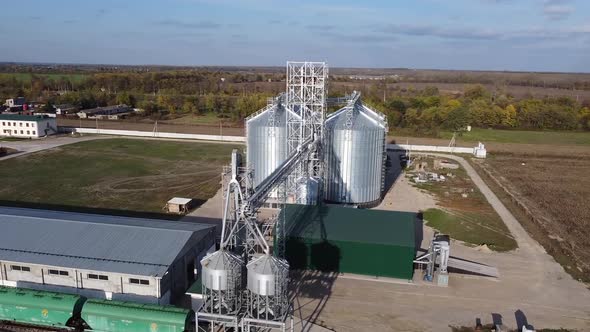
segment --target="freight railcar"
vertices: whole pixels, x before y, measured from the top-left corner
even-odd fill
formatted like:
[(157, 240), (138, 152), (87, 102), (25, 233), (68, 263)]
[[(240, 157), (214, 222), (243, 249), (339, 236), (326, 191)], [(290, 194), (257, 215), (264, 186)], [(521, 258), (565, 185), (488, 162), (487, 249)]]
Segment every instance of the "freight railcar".
[(194, 311), (170, 306), (164, 306), (117, 301), (93, 299), (88, 299), (83, 296), (19, 288), (0, 287), (0, 321), (43, 327), (80, 331), (121, 332), (194, 332)]
[(120, 331), (131, 332), (176, 332), (191, 331), (190, 327), (194, 325), (191, 322), (193, 317), (188, 310), (170, 306), (163, 306), (106, 300), (94, 299), (88, 299), (83, 307), (81, 314), (82, 319), (94, 330), (105, 332), (116, 332)]
[(82, 296), (50, 292), (16, 288), (0, 287), (0, 320), (9, 321), (40, 326), (62, 328), (74, 327), (74, 325), (79, 324), (77, 320), (80, 316), (81, 309), (83, 304), (86, 299)]

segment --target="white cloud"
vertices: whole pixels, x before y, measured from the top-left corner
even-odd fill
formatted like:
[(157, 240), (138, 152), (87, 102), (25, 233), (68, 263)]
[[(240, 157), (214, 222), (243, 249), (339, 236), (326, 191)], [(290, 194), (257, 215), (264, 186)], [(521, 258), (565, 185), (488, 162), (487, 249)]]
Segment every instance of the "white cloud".
[(569, 4), (569, 0), (545, 0), (543, 6), (543, 12), (545, 16), (549, 19), (554, 20), (562, 20), (568, 18), (575, 10), (573, 6)]

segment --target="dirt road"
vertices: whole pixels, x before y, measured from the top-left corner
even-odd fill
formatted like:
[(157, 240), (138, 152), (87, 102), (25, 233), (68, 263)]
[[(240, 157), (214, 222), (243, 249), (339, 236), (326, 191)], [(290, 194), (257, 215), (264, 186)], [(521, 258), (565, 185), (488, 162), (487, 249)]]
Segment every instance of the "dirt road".
[(471, 165), (463, 158), (455, 155), (431, 153), (417, 153), (420, 154), (438, 156), (447, 159), (451, 159), (457, 161), (466, 171), (475, 184), (506, 225), (519, 245), (519, 249), (528, 253), (540, 254), (545, 253), (543, 247), (530, 237), (526, 231), (491, 190)]
[(9, 159), (25, 155), (31, 153), (66, 145), (84, 141), (108, 138), (108, 137), (95, 136), (77, 137), (67, 137), (62, 136), (58, 137), (50, 137), (33, 140), (12, 141), (0, 142), (0, 146), (3, 146), (20, 151), (20, 152), (6, 156), (0, 157), (0, 161)]

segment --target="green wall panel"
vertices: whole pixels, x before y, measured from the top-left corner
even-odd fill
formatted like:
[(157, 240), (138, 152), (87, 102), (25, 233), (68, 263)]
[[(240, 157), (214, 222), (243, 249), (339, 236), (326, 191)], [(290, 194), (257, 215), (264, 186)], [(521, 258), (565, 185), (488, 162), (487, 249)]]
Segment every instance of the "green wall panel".
[(291, 230), (287, 238), (286, 256), (292, 268), (298, 270), (307, 269), (323, 271), (407, 279), (413, 279), (413, 260), (415, 256), (416, 213), (357, 209), (335, 206), (314, 206), (288, 205), (284, 210), (288, 226)]

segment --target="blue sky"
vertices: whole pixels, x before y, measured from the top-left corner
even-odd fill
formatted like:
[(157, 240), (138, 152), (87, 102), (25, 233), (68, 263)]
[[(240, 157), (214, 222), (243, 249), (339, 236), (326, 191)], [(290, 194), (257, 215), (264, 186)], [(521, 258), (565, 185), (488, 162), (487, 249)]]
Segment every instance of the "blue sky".
[(79, 63), (196, 65), (282, 65), (288, 60), (327, 61), (331, 67), (393, 67), (485, 70), (590, 71), (590, 0), (377, 0), (373, 1), (325, 0), (111, 0), (3, 0), (0, 12), (0, 61)]

